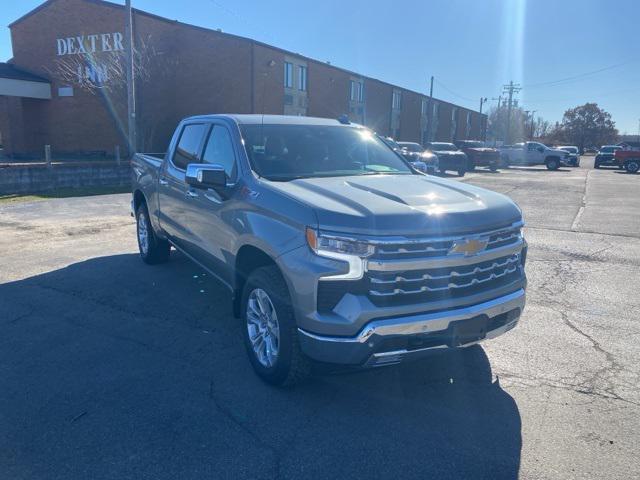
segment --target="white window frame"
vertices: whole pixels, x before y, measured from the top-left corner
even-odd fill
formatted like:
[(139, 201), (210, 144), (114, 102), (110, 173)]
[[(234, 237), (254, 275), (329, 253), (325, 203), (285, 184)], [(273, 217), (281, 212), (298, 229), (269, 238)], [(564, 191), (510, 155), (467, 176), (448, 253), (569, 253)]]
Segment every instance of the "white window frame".
[(307, 66), (303, 65), (298, 65), (298, 90), (306, 92), (307, 90)]
[(402, 92), (397, 90), (394, 90), (392, 94), (392, 109), (396, 110), (400, 110), (402, 105)]
[(293, 63), (285, 61), (284, 64), (284, 87), (287, 88), (293, 88), (293, 78), (294, 74), (293, 67)]

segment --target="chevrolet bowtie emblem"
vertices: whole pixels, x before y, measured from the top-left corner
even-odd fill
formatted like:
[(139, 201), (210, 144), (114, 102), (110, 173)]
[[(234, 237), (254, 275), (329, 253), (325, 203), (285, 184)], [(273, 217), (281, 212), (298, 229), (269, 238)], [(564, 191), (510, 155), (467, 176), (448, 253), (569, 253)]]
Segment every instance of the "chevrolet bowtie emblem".
[(470, 239), (456, 240), (453, 245), (449, 250), (448, 254), (463, 254), (467, 256), (473, 255), (485, 249), (488, 243), (488, 240)]

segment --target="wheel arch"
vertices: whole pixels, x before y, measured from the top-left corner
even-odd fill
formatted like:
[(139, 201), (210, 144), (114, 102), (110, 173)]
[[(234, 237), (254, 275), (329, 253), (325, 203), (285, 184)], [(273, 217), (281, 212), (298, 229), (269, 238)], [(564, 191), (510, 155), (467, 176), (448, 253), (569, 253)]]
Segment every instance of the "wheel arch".
[(263, 250), (253, 245), (245, 244), (238, 251), (235, 257), (234, 269), (233, 288), (234, 293), (233, 298), (233, 313), (236, 318), (240, 317), (242, 291), (247, 279), (251, 272), (260, 267), (267, 266), (276, 266), (282, 275), (282, 272), (274, 258)]
[(137, 210), (138, 208), (142, 203), (147, 204), (147, 202), (146, 198), (144, 194), (140, 189), (136, 189), (133, 194), (133, 202), (134, 214)]

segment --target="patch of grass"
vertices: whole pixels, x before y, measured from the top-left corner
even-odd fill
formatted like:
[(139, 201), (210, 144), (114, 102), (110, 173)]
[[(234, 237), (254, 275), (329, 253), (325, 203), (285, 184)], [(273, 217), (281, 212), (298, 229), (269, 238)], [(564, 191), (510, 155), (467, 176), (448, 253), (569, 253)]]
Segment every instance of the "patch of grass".
[(131, 186), (117, 186), (113, 187), (103, 186), (92, 187), (62, 188), (39, 193), (25, 194), (0, 195), (0, 204), (6, 204), (39, 201), (54, 198), (63, 198), (78, 197), (125, 193), (131, 193)]

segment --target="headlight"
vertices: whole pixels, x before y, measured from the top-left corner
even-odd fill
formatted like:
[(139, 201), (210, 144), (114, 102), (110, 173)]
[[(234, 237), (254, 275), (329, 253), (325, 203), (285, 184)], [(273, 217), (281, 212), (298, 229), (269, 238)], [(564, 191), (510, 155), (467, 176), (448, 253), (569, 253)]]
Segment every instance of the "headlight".
[(346, 262), (349, 268), (348, 273), (326, 276), (321, 279), (344, 280), (358, 280), (362, 278), (365, 270), (365, 258), (373, 254), (374, 250), (373, 245), (360, 241), (348, 238), (331, 235), (323, 235), (318, 233), (315, 229), (307, 227), (306, 232), (306, 239), (309, 246), (317, 255)]

